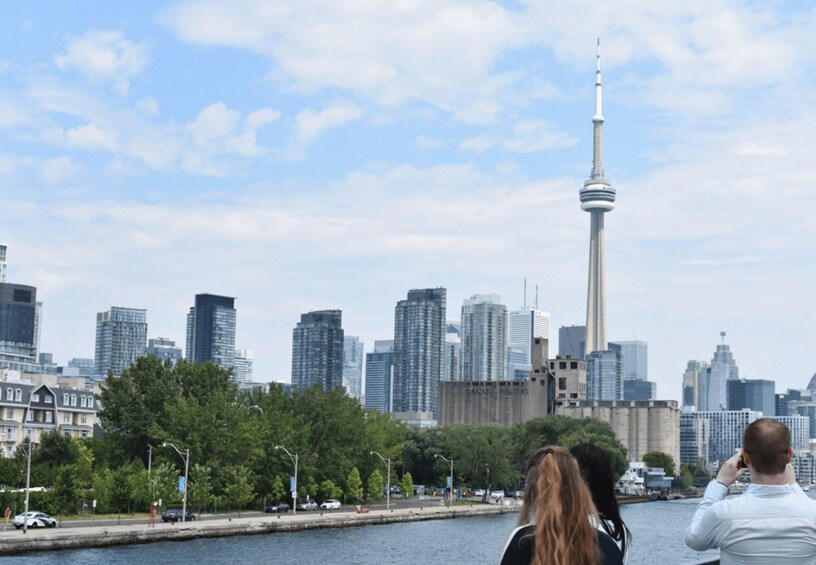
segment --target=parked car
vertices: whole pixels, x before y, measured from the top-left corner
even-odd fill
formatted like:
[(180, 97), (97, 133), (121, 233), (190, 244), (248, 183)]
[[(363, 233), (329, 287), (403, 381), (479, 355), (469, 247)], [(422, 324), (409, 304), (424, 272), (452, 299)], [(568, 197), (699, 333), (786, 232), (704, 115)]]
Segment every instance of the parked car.
[(504, 490), (495, 490), (490, 493), (490, 497), (492, 498), (499, 499), (503, 499), (505, 495), (505, 494)]
[(52, 527), (56, 527), (57, 523), (57, 520), (44, 513), (32, 511), (18, 515), (13, 519), (12, 523), (15, 528), (20, 529), (27, 523), (27, 528)]
[(310, 501), (303, 502), (297, 505), (296, 509), (300, 511), (309, 511), (318, 510), (319, 506), (314, 500), (308, 500)]
[(485, 494), (485, 489), (476, 489), (474, 492), (474, 496), (481, 497), (483, 497)]
[[(168, 509), (162, 514), (161, 519), (163, 523), (171, 522), (173, 523), (182, 521), (182, 516), (183, 514), (182, 509), (174, 509), (170, 508), (172, 509)], [(184, 521), (195, 521), (195, 517), (191, 511), (187, 509)]]
[(326, 499), (320, 506), (321, 509), (341, 509), (341, 504), (338, 500), (332, 499)]
[(289, 512), (290, 508), (289, 504), (285, 502), (279, 502), (279, 503), (267, 505), (264, 510), (265, 513), (280, 513)]

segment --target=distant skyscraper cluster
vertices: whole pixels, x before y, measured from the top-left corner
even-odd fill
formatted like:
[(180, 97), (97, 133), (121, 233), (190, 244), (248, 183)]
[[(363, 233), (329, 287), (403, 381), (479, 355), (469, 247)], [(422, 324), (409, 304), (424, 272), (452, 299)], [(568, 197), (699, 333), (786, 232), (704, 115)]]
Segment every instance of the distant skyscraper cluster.
[(147, 343), (147, 322), (145, 309), (126, 308), (113, 306), (108, 311), (97, 313), (95, 367), (98, 379), (102, 380), (110, 374), (119, 375), (137, 359), (145, 354)]

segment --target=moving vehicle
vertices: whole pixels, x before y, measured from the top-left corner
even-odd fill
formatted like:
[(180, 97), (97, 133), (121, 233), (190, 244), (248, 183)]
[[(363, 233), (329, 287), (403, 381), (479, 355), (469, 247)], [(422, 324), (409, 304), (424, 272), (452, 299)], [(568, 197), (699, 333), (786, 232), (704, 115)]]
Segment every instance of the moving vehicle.
[(321, 509), (341, 509), (341, 504), (338, 500), (332, 499), (326, 499), (320, 506)]
[(319, 506), (315, 501), (311, 500), (297, 504), (296, 509), (300, 511), (309, 511), (318, 510)]
[[(169, 522), (174, 523), (182, 521), (182, 509), (171, 509), (166, 510), (161, 517), (162, 522), (166, 523)], [(187, 509), (184, 522), (195, 521), (195, 517), (191, 511)]]
[(264, 510), (265, 513), (282, 513), (289, 512), (290, 506), (285, 502), (279, 502), (279, 503), (267, 505)]
[(27, 528), (52, 527), (56, 527), (57, 523), (57, 520), (42, 512), (30, 511), (27, 513), (23, 513), (18, 515), (13, 519), (12, 524), (16, 529), (22, 529), (25, 523), (27, 523)]

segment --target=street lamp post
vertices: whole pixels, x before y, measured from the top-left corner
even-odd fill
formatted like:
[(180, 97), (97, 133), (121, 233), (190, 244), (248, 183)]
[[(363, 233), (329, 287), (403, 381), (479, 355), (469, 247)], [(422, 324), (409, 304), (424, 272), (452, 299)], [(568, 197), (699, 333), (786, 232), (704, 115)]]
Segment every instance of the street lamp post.
[(383, 462), (387, 464), (387, 510), (390, 509), (390, 470), (391, 458), (385, 458), (379, 453), (375, 451), (371, 451), (370, 454), (373, 455), (377, 455)]
[(282, 449), (290, 458), (294, 464), (294, 485), (292, 485), (293, 515), (297, 514), (296, 513), (297, 483), (298, 461), (298, 455), (296, 452), (294, 455), (287, 450), (284, 446), (276, 445), (275, 448), (277, 450)]
[(450, 486), (449, 505), (452, 505), (453, 499), (454, 486), (453, 479), (453, 459), (448, 459), (442, 455), (436, 454), (435, 453), (434, 458), (440, 458), (444, 461), (448, 463), (450, 467)]
[(187, 498), (188, 484), (189, 462), (190, 450), (187, 448), (183, 454), (173, 443), (165, 442), (161, 445), (171, 447), (184, 459), (185, 463), (183, 498), (182, 518), (182, 522), (186, 522), (186, 510)]
[(27, 527), (29, 506), (30, 486), (31, 454), (32, 456), (33, 443), (29, 437), (27, 455), (26, 485), (24, 511), (23, 528), (24, 535), (27, 532)]

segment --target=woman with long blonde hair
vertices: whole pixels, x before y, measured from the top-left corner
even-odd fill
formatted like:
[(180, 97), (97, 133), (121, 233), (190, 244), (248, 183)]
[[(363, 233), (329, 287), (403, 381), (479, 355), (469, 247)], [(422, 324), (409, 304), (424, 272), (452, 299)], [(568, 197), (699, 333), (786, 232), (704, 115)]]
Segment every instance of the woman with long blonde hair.
[(510, 536), (502, 556), (501, 565), (622, 565), (621, 553), (614, 541), (607, 533), (596, 529), (591, 520), (597, 514), (591, 495), (581, 475), (576, 461), (567, 449), (556, 446), (538, 449), (529, 460), (527, 468), (527, 484), (523, 506), (520, 515), (520, 525)]

